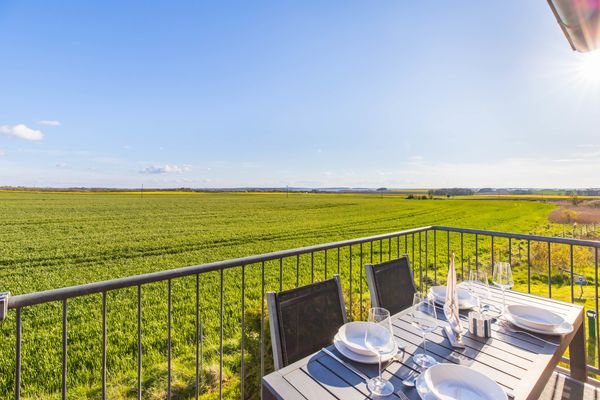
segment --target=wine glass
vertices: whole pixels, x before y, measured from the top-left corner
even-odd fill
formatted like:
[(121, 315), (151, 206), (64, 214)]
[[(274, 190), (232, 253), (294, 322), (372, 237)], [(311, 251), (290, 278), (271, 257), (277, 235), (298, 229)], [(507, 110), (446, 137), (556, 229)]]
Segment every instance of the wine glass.
[(423, 340), (423, 353), (415, 354), (413, 356), (413, 361), (422, 368), (425, 369), (437, 363), (435, 359), (427, 353), (426, 346), (426, 334), (434, 331), (437, 326), (437, 315), (435, 303), (433, 298), (421, 293), (415, 293), (413, 299), (413, 307), (411, 324), (422, 332)]
[(393, 385), (382, 377), (382, 364), (381, 359), (383, 354), (392, 351), (394, 344), (393, 337), (390, 314), (388, 310), (378, 307), (374, 307), (369, 310), (368, 317), (368, 323), (365, 335), (365, 343), (367, 348), (378, 355), (379, 367), (379, 376), (370, 379), (367, 383), (368, 388), (375, 396), (387, 396), (392, 394), (394, 390)]
[(506, 309), (505, 292), (508, 289), (512, 288), (514, 284), (511, 267), (510, 263), (503, 262), (499, 262), (494, 265), (493, 276), (493, 283), (502, 290), (503, 296), (503, 307), (502, 312), (504, 313)]
[(467, 282), (467, 288), (475, 302), (476, 309), (481, 313), (485, 313), (490, 310), (489, 300), (491, 296), (489, 289), (488, 278), (487, 271), (471, 270), (469, 273), (469, 279)]

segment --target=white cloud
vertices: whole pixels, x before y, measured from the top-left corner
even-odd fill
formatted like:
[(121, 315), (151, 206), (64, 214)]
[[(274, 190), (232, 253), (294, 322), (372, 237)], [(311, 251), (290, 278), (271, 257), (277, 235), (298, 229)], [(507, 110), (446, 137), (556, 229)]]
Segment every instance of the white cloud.
[(42, 120), (38, 121), (38, 124), (50, 126), (60, 126), (61, 124), (61, 122), (57, 120)]
[(0, 149), (0, 157), (4, 156), (6, 155), (5, 151), (1, 148)]
[(56, 166), (56, 168), (67, 168), (67, 164), (65, 163), (60, 162), (62, 163), (58, 163), (54, 166)]
[(5, 135), (26, 140), (37, 141), (43, 139), (44, 135), (41, 131), (32, 129), (27, 126), (23, 124), (19, 124), (15, 125), (0, 125), (0, 133)]
[(192, 168), (188, 165), (173, 165), (167, 164), (163, 166), (151, 166), (147, 167), (140, 171), (140, 173), (153, 174), (179, 173), (189, 172)]

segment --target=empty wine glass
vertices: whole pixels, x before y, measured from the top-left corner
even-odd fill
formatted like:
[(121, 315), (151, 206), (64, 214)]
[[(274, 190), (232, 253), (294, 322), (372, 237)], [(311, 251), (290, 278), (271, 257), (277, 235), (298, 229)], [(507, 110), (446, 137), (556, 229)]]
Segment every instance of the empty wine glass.
[(502, 312), (504, 313), (506, 309), (505, 292), (508, 289), (512, 288), (514, 284), (511, 267), (510, 263), (503, 262), (499, 262), (494, 265), (493, 276), (493, 283), (501, 289), (503, 294), (503, 307)]
[(467, 282), (467, 288), (475, 302), (476, 309), (481, 313), (485, 313), (490, 310), (489, 300), (491, 296), (489, 288), (488, 277), (487, 272), (478, 270), (471, 270), (469, 273), (469, 279)]
[(437, 326), (437, 315), (435, 303), (433, 298), (421, 293), (415, 293), (413, 299), (413, 307), (411, 324), (422, 332), (423, 340), (423, 353), (415, 354), (413, 356), (413, 361), (422, 368), (425, 369), (437, 363), (435, 359), (427, 353), (426, 346), (426, 334), (434, 331)]
[(365, 335), (365, 344), (370, 350), (378, 355), (379, 367), (379, 376), (370, 379), (367, 383), (368, 388), (375, 396), (387, 396), (392, 394), (394, 390), (393, 385), (382, 377), (382, 362), (381, 364), (382, 355), (392, 351), (394, 344), (390, 314), (388, 310), (378, 307), (374, 307), (369, 310), (367, 327)]

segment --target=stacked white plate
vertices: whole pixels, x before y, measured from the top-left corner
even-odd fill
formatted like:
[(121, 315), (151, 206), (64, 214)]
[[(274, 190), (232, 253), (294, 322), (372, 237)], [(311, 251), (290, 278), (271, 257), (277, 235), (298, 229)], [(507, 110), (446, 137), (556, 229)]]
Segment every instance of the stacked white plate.
[[(476, 302), (471, 293), (466, 289), (457, 286), (457, 292), (459, 307), (459, 309), (463, 310), (470, 309), (476, 306)], [(447, 286), (433, 286), (430, 290), (430, 294), (436, 303), (443, 305), (446, 301)]]
[[(354, 361), (371, 364), (378, 363), (378, 356), (367, 347), (365, 341), (366, 330), (369, 324), (376, 325), (376, 328), (384, 329), (378, 325), (368, 322), (355, 321), (347, 323), (342, 326), (334, 338), (334, 345), (339, 352), (344, 356)], [(397, 354), (398, 350), (397, 344), (393, 341), (389, 351), (385, 352), (382, 356), (382, 361), (384, 362), (389, 360)]]
[(507, 400), (507, 395), (495, 381), (484, 375), (468, 367), (454, 364), (443, 363), (434, 365), (421, 374), (416, 382), (416, 389), (420, 396), (424, 400)]
[(551, 335), (561, 335), (569, 333), (573, 330), (573, 326), (561, 316), (549, 310), (529, 305), (510, 305), (506, 307), (506, 311), (504, 315), (505, 319), (520, 328), (537, 333)]

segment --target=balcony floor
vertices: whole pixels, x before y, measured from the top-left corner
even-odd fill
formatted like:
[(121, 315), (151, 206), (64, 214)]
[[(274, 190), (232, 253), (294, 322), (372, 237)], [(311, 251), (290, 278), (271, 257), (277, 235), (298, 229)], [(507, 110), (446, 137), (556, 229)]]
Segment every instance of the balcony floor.
[(555, 372), (551, 377), (543, 392), (538, 400), (600, 400), (600, 388), (574, 380), (559, 372)]

